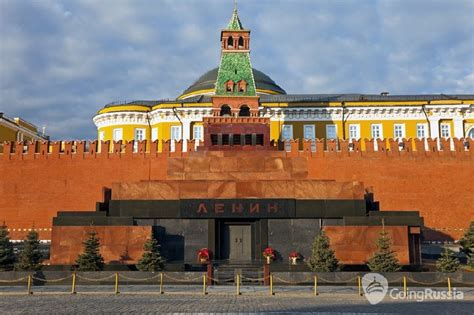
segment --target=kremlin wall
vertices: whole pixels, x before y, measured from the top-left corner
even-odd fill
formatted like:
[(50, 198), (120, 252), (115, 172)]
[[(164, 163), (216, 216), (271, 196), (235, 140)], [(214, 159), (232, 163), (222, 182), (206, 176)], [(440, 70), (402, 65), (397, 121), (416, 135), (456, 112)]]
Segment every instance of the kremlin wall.
[[(50, 142), (32, 143), (28, 146), (5, 142), (4, 153), (0, 155), (0, 207), (1, 219), (7, 224), (12, 240), (22, 240), (29, 229), (36, 228), (43, 240), (51, 240), (52, 219), (62, 210), (90, 211), (96, 208), (96, 203), (104, 200), (104, 190), (111, 188), (114, 183), (165, 180), (239, 180), (243, 181), (260, 180), (332, 180), (340, 182), (362, 182), (366, 190), (373, 194), (374, 201), (378, 202), (380, 210), (417, 210), (424, 219), (423, 241), (451, 241), (459, 239), (474, 217), (474, 196), (467, 185), (474, 176), (474, 159), (472, 139), (467, 139), (467, 148), (461, 140), (453, 139), (454, 150), (438, 150), (435, 140), (427, 139), (429, 150), (419, 141), (406, 140), (406, 150), (399, 151), (398, 143), (379, 141), (378, 150), (374, 150), (373, 141), (366, 141), (364, 151), (358, 150), (361, 146), (360, 141), (351, 141), (355, 144), (351, 150), (347, 141), (340, 140), (340, 149), (336, 150), (336, 141), (317, 140), (315, 153), (311, 151), (310, 142), (291, 141), (291, 151), (212, 151), (181, 152), (181, 143), (177, 143), (174, 153), (169, 151), (169, 143), (163, 144), (163, 152), (157, 152), (158, 142), (151, 143), (149, 152), (144, 152), (145, 142), (140, 142), (135, 153), (132, 141), (124, 146), (119, 142), (113, 144), (114, 149), (108, 150), (109, 142), (102, 143), (102, 153), (97, 152), (97, 142)], [(445, 149), (450, 147), (447, 141), (442, 145)]]

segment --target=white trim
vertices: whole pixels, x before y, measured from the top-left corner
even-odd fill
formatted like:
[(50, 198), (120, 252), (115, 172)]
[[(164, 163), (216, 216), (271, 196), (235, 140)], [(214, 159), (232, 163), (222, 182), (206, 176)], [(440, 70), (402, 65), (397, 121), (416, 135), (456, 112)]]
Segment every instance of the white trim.
[[(360, 139), (360, 134), (361, 136), (360, 129), (360, 124), (349, 124), (348, 126), (349, 136), (349, 140), (356, 140)], [(351, 127), (355, 127), (355, 130), (356, 136), (354, 137), (351, 136)]]
[(159, 135), (158, 131), (158, 127), (153, 127), (152, 129), (151, 136), (151, 140), (152, 142), (157, 140), (159, 139), (158, 135)]
[[(393, 138), (396, 139), (402, 139), (406, 137), (406, 132), (405, 123), (395, 123), (393, 126)], [(399, 136), (396, 135), (397, 127), (401, 127), (400, 128), (401, 135)]]
[[(375, 139), (384, 139), (383, 132), (383, 124), (379, 123), (374, 123), (370, 125), (370, 138)], [(377, 137), (374, 136), (374, 127), (378, 127), (378, 130), (379, 136)]]
[[(114, 130), (113, 128), (112, 139), (114, 141), (118, 141), (123, 140), (123, 128), (115, 128)], [(118, 135), (119, 133), (119, 137)]]

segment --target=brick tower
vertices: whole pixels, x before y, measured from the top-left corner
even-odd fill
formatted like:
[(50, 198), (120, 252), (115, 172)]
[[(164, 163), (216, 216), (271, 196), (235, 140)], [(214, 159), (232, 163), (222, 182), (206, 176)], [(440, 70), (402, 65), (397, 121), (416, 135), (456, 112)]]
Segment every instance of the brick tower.
[(237, 9), (235, 7), (232, 16), (226, 28), (221, 31), (221, 58), (215, 88), (215, 94), (212, 98), (213, 110), (213, 117), (204, 118), (204, 133), (205, 137), (204, 144), (206, 149), (215, 150), (266, 149), (270, 148), (269, 133), (269, 119), (259, 117), (259, 97), (256, 92), (256, 88), (250, 58), (250, 30), (244, 29), (238, 15)]

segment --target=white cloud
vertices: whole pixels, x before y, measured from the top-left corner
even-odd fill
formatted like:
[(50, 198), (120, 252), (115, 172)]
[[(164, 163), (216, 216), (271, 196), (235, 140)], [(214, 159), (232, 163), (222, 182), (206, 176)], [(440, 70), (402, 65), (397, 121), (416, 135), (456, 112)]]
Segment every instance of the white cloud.
[[(126, 1), (122, 0), (30, 1), (1, 0), (0, 5), (0, 110), (11, 116), (21, 116), (40, 126), (47, 125), (52, 138), (93, 138), (97, 134), (90, 118), (105, 104), (117, 100), (173, 98), (177, 96), (202, 74), (219, 64), (219, 33), (231, 16), (232, 4), (219, 0), (197, 1)], [(474, 2), (457, 0), (449, 1), (355, 1), (266, 0), (262, 1), (241, 0), (239, 4), (239, 13), (244, 26), (251, 29), (252, 65), (269, 75), (289, 93), (376, 93), (387, 90), (392, 94), (427, 93), (473, 93), (474, 75)]]

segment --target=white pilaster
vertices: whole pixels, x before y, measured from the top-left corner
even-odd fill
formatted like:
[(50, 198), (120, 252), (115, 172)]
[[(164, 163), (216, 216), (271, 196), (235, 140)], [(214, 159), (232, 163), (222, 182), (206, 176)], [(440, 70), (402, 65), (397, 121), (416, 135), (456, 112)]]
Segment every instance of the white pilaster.
[(459, 138), (465, 137), (464, 136), (464, 132), (463, 121), (462, 117), (457, 117), (453, 119), (454, 131), (454, 137)]
[(183, 145), (183, 151), (186, 152), (187, 152), (187, 140), (191, 139), (190, 138), (190, 131), (191, 121), (187, 120), (184, 120), (182, 121), (183, 125), (183, 137), (182, 141)]
[(440, 137), (439, 124), (439, 117), (429, 117), (430, 131), (431, 132), (430, 135), (431, 138), (438, 138)]

